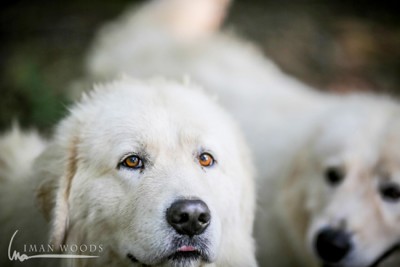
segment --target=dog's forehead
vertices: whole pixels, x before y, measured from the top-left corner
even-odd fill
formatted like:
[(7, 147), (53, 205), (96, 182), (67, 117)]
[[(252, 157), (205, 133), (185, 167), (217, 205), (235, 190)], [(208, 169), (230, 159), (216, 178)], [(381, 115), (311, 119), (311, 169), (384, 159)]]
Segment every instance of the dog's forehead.
[(93, 121), (98, 122), (97, 127), (102, 128), (115, 128), (128, 127), (133, 132), (157, 131), (158, 136), (169, 129), (186, 128), (187, 133), (192, 128), (206, 129), (221, 124), (216, 122), (220, 116), (221, 111), (210, 101), (200, 94), (189, 89), (185, 90), (171, 90), (168, 92), (164, 90), (154, 90), (154, 88), (142, 88), (148, 92), (133, 90), (121, 90), (114, 93), (107, 103), (97, 102), (97, 114), (94, 115)]
[(192, 88), (187, 88), (181, 85), (173, 84), (163, 88), (157, 85), (124, 83), (117, 88), (112, 88), (98, 93), (93, 98), (82, 104), (75, 114), (81, 122), (82, 131), (81, 136), (89, 144), (94, 147), (119, 146), (126, 144), (139, 144), (144, 147), (164, 147), (171, 146), (213, 143), (234, 144), (234, 130), (230, 118), (211, 100), (201, 92)]
[(353, 160), (368, 162), (372, 164), (378, 160), (388, 123), (390, 119), (390, 113), (376, 107), (371, 107), (363, 106), (359, 108), (340, 110), (330, 116), (329, 120), (324, 121), (317, 133), (315, 144), (315, 152), (317, 156), (323, 159), (333, 158), (337, 157), (342, 161), (354, 159)]

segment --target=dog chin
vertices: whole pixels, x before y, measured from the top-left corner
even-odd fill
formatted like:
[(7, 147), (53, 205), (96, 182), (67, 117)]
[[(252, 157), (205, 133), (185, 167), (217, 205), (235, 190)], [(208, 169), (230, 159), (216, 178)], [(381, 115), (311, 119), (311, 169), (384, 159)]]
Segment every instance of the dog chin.
[(370, 267), (370, 264), (365, 263), (363, 264), (358, 261), (354, 261), (354, 260), (355, 259), (350, 256), (337, 263), (324, 262), (322, 261), (320, 265), (322, 267)]
[(346, 261), (346, 260), (336, 264), (328, 263), (321, 263), (320, 267), (379, 267), (384, 262), (390, 261), (392, 255), (400, 250), (400, 244), (396, 243), (394, 245), (390, 246), (383, 252), (378, 256), (371, 262), (367, 263), (360, 263), (359, 261), (355, 262), (350, 259)]
[(320, 267), (376, 267), (379, 266), (374, 263), (364, 263), (349, 261), (343, 261), (339, 263), (321, 263)]
[(370, 267), (367, 265), (359, 265), (347, 262), (347, 263), (345, 262), (341, 262), (343, 263), (321, 263), (320, 267)]
[(204, 256), (198, 251), (189, 251), (185, 252), (181, 251), (177, 251), (168, 257), (168, 265), (171, 266), (178, 267), (196, 266), (200, 265), (200, 262), (209, 261), (204, 258)]
[(155, 266), (172, 267), (189, 267), (200, 266), (200, 264), (205, 262), (209, 263), (210, 262), (207, 255), (203, 255), (201, 252), (196, 250), (197, 251), (177, 251), (162, 259), (152, 260), (149, 262), (140, 261), (134, 257), (132, 253), (128, 253), (127, 256), (133, 263), (140, 264), (144, 266), (152, 266), (157, 265)]

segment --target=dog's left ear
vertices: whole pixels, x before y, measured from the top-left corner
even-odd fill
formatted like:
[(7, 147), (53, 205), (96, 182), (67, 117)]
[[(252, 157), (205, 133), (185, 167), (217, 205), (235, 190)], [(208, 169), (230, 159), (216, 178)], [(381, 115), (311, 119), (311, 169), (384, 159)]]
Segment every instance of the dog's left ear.
[[(314, 182), (309, 178), (312, 178), (315, 171), (313, 166), (316, 166), (315, 161), (315, 157), (311, 148), (314, 147), (314, 143), (319, 133), (319, 129), (316, 130), (297, 151), (292, 160), (287, 166), (287, 173), (281, 181), (279, 188), (279, 196), (277, 202), (286, 222), (294, 225), (286, 226), (289, 229), (299, 229), (299, 231), (288, 231), (289, 234), (297, 236), (292, 240), (303, 240), (306, 235), (308, 229), (311, 216), (309, 208), (310, 208), (310, 200), (308, 195), (313, 187), (309, 184)], [(301, 232), (301, 236), (297, 235)]]
[(69, 214), (69, 206), (68, 202), (72, 181), (77, 169), (77, 138), (71, 140), (67, 146), (62, 148), (56, 144), (49, 147), (43, 154), (39, 160), (39, 177), (43, 179), (37, 191), (37, 200), (39, 204), (39, 207), (47, 220), (51, 222), (50, 239), (50, 243), (55, 245), (57, 247), (64, 243), (68, 232)]
[(63, 244), (67, 235), (68, 230), (69, 218), (69, 208), (68, 201), (70, 193), (71, 184), (76, 172), (77, 166), (77, 149), (78, 139), (74, 138), (69, 142), (66, 153), (67, 154), (63, 168), (63, 172), (59, 181), (58, 189), (55, 196), (55, 206), (53, 210), (53, 214), (52, 227), (50, 237), (50, 241), (57, 246)]

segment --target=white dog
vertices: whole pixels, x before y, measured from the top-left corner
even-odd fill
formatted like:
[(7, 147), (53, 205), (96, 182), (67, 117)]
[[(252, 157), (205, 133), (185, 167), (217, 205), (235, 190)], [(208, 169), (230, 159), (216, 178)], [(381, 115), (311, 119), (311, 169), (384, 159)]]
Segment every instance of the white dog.
[(215, 32), (201, 20), (191, 19), (208, 17), (209, 21), (222, 21), (224, 12), (206, 12), (226, 8), (228, 2), (215, 0), (203, 1), (203, 8), (195, 7), (191, 10), (189, 3), (198, 3), (202, 0), (165, 0), (153, 2), (137, 10), (129, 11), (118, 20), (105, 26), (99, 33), (89, 53), (87, 63), (87, 75), (93, 79), (110, 78), (122, 72), (142, 77), (158, 74), (170, 77), (180, 77), (184, 74), (218, 94), (221, 101), (240, 122), (254, 152), (259, 174), (259, 198), (260, 206), (256, 223), (259, 259), (261, 266), (315, 266), (321, 263), (329, 266), (348, 267), (363, 267), (373, 265), (385, 258), (400, 239), (400, 226), (399, 209), (393, 200), (399, 194), (396, 167), (398, 163), (396, 135), (400, 136), (398, 121), (399, 107), (389, 99), (368, 95), (337, 97), (319, 93), (283, 73), (251, 45), (230, 34)]
[[(397, 174), (399, 168), (400, 156), (396, 151), (400, 150), (400, 145), (397, 139), (400, 134), (399, 122), (400, 106), (389, 99), (362, 95), (355, 95), (340, 98), (325, 111), (308, 117), (312, 118), (296, 124), (306, 126), (309, 131), (299, 132), (291, 127), (292, 122), (284, 123), (287, 133), (276, 137), (276, 131), (270, 132), (265, 138), (282, 144), (285, 139), (287, 145), (281, 145), (280, 150), (285, 151), (284, 158), (278, 159), (280, 169), (261, 178), (258, 185), (263, 193), (259, 200), (260, 208), (256, 222), (256, 229), (260, 262), (263, 267), (273, 258), (274, 266), (317, 266), (321, 262), (325, 266), (358, 267), (376, 266), (383, 261), (389, 266), (398, 266), (399, 261), (392, 258), (390, 265), (387, 259), (398, 245), (400, 240), (399, 216), (400, 184)], [(266, 149), (276, 146), (272, 141), (266, 141), (262, 144)]]
[[(2, 207), (2, 241), (6, 247), (15, 230), (19, 230), (11, 245), (11, 258), (14, 251), (25, 252), (35, 241), (26, 237), (32, 234), (42, 236), (38, 241), (47, 244), (43, 239), (49, 230), (52, 247), (70, 246), (69, 254), (92, 255), (98, 258), (71, 259), (65, 263), (77, 266), (247, 266), (256, 266), (252, 234), (255, 201), (250, 156), (236, 125), (226, 113), (195, 86), (160, 80), (143, 82), (126, 78), (100, 86), (72, 108), (69, 116), (59, 124), (53, 140), (37, 161), (33, 177), (18, 177), (20, 181), (13, 181), (12, 172), (2, 172), (1, 197), (10, 205), (6, 210)], [(25, 218), (32, 210), (12, 208), (27, 202), (33, 208), (31, 194), (20, 193), (37, 187), (38, 204), (51, 223), (48, 231), (45, 223), (34, 217)], [(12, 158), (4, 163), (17, 169), (20, 164), (30, 164), (31, 159), (25, 162), (20, 158)], [(23, 266), (34, 265), (35, 259), (28, 259)], [(94, 253), (87, 252), (90, 245), (98, 248)], [(44, 251), (35, 251), (46, 255), (48, 248), (46, 244)], [(26, 154), (30, 155), (32, 149), (26, 148)], [(8, 259), (1, 266), (11, 263)], [(25, 223), (18, 223), (21, 217)], [(43, 225), (37, 227), (37, 220)], [(33, 243), (25, 244), (26, 240)]]

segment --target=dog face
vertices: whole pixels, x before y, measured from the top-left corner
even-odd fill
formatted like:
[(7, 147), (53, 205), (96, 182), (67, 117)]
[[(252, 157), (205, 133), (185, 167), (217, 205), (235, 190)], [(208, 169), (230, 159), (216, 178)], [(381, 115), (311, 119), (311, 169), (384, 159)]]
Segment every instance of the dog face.
[(307, 208), (310, 213), (310, 224), (308, 228), (308, 242), (312, 250), (321, 262), (328, 266), (339, 266), (352, 267), (371, 266), (380, 261), (400, 240), (400, 180), (399, 173), (400, 163), (399, 144), (400, 129), (398, 120), (389, 104), (357, 106), (352, 103), (351, 111), (346, 105), (334, 115), (324, 122), (312, 144), (312, 171), (307, 174), (310, 182), (307, 186)]
[[(102, 243), (107, 253), (118, 259), (119, 264), (142, 264), (154, 266), (198, 266), (205, 263), (220, 262), (229, 262), (232, 248), (237, 251), (244, 249), (240, 256), (234, 257), (233, 262), (254, 262), (251, 233), (253, 216), (254, 197), (249, 156), (233, 122), (213, 103), (198, 90), (165, 81), (154, 81), (147, 84), (127, 79), (99, 89), (72, 110), (71, 114), (59, 127), (54, 145), (48, 153), (59, 153), (53, 159), (66, 162), (59, 184), (53, 215), (53, 242), (93, 242)], [(234, 245), (230, 240), (236, 238), (245, 244)]]

